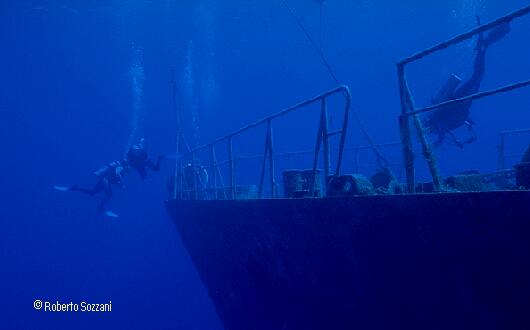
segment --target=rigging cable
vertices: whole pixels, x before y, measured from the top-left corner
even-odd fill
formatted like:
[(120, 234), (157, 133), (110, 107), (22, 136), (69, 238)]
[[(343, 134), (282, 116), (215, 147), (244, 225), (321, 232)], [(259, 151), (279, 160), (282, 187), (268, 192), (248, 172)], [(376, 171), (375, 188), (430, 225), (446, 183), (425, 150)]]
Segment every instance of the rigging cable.
[(177, 95), (178, 91), (177, 84), (175, 77), (175, 72), (173, 68), (170, 71), (170, 81), (169, 81), (171, 89), (171, 102), (174, 115), (176, 121), (177, 147), (176, 145), (177, 151), (177, 157), (180, 156), (180, 143), (182, 142), (186, 148), (187, 152), (191, 151), (190, 145), (188, 143), (181, 128), (180, 114), (180, 110), (177, 104)]
[[(319, 55), (322, 62), (326, 68), (329, 74), (337, 85), (341, 85), (340, 81), (335, 74), (332, 67), (323, 52), (321, 47), (319, 47), (305, 27), (285, 0), (280, 0), (298, 26), (305, 35), (308, 40)], [(361, 129), (362, 132), (370, 146), (377, 158), (378, 166), (385, 168), (389, 168), (389, 163), (387, 159), (381, 154), (376, 145), (365, 126), (355, 108), (352, 105), (350, 109), (353, 114), (356, 121)], [(319, 1), (321, 8), (320, 14), (322, 23), (322, 9), (323, 1)]]
[(319, 35), (320, 49), (323, 49), (323, 8), (324, 0), (320, 0), (319, 3)]

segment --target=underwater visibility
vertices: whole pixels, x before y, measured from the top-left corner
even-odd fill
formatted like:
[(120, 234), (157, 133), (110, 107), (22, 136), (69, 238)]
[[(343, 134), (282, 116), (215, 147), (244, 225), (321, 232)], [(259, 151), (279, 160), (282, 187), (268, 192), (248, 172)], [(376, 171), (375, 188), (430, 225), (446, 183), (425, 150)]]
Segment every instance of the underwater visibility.
[(2, 45), (0, 138), (5, 142), (1, 165), (0, 314), (0, 329), (185, 329), (226, 330), (351, 329), (530, 329), (530, 43), (530, 2), (521, 0), (378, 1), (324, 0), (183, 0), (121, 0), (72, 2), (61, 0), (0, 1), (0, 40)]

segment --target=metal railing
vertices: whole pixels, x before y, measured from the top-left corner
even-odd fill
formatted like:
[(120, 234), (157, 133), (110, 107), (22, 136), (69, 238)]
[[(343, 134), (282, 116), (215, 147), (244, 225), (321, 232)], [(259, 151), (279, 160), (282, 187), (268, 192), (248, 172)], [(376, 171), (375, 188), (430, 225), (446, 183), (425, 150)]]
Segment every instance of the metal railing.
[(498, 170), (500, 171), (506, 169), (506, 160), (521, 157), (523, 156), (523, 153), (513, 154), (506, 154), (506, 137), (512, 135), (526, 134), (530, 133), (530, 129), (517, 129), (513, 130), (500, 131), (500, 136), (500, 143), (498, 147), (499, 151), (498, 164)]
[(469, 39), (503, 24), (509, 23), (515, 19), (522, 17), (530, 13), (530, 5), (491, 22), (474, 29), (407, 58), (398, 63), (397, 66), (401, 105), (401, 114), (399, 118), (399, 122), (407, 181), (407, 189), (409, 193), (415, 193), (415, 173), (414, 156), (411, 133), (410, 120), (412, 117), (423, 151), (423, 155), (427, 161), (432, 178), (434, 187), (438, 191), (442, 189), (442, 180), (440, 176), (432, 148), (426, 137), (420, 120), (418, 114), (429, 112), (437, 109), (475, 100), (525, 87), (530, 86), (530, 80), (520, 82), (498, 88), (493, 90), (481, 92), (457, 99), (447, 101), (421, 108), (417, 108), (407, 82), (406, 73), (406, 66), (411, 63), (417, 61), (434, 53), (445, 49), (451, 46)]
[[(334, 175), (340, 175), (349, 118), (349, 111), (351, 103), (351, 95), (348, 87), (343, 85), (308, 100), (304, 101), (228, 134), (178, 157), (176, 161), (176, 168), (174, 198), (179, 199), (185, 198), (194, 199), (202, 199), (200, 194), (206, 190), (213, 192), (213, 199), (236, 199), (236, 174), (234, 166), (237, 157), (234, 153), (234, 138), (252, 129), (262, 126), (266, 127), (265, 145), (262, 159), (258, 188), (258, 198), (262, 198), (264, 189), (266, 172), (268, 172), (271, 197), (275, 199), (278, 195), (274, 172), (275, 166), (274, 142), (273, 127), (274, 120), (315, 103), (320, 103), (320, 116), (314, 153), (312, 171), (312, 177), (310, 185), (311, 196), (313, 196), (321, 147), (324, 155), (323, 163), (324, 167), (324, 174), (326, 178), (331, 174), (330, 144), (329, 139), (335, 135), (340, 136)], [(329, 132), (327, 99), (334, 95), (343, 95), (345, 100), (343, 119), (341, 129)], [(197, 162), (197, 153), (209, 150), (210, 156), (210, 163), (209, 167), (213, 173), (212, 189), (200, 187), (198, 175), (200, 169)], [(227, 154), (229, 158), (225, 161), (218, 162), (216, 155), (216, 146), (222, 143), (228, 143)], [(229, 185), (225, 188), (220, 166), (228, 165)], [(184, 165), (186, 159), (192, 160), (189, 164)], [(185, 165), (190, 175), (186, 175)]]
[[(359, 155), (361, 151), (372, 150), (374, 146), (366, 145), (353, 147), (344, 148), (344, 152), (353, 154), (353, 173), (360, 173), (360, 169), (365, 168), (378, 168), (379, 166), (378, 162), (370, 163), (361, 163)], [(288, 169), (293, 169), (293, 159), (301, 156), (305, 156), (313, 154), (315, 152), (312, 150), (306, 150), (304, 151), (298, 151), (288, 152), (274, 153), (274, 158), (282, 158), (286, 159)], [(254, 159), (262, 159), (264, 155), (252, 154), (250, 155), (244, 155), (236, 157), (235, 161)], [(374, 145), (378, 148), (397, 147), (401, 147), (401, 142), (395, 142), (393, 143), (387, 143)], [(404, 163), (400, 162), (394, 162), (389, 164), (389, 166), (396, 167), (402, 167)], [(338, 152), (338, 149), (331, 149), (331, 152)]]

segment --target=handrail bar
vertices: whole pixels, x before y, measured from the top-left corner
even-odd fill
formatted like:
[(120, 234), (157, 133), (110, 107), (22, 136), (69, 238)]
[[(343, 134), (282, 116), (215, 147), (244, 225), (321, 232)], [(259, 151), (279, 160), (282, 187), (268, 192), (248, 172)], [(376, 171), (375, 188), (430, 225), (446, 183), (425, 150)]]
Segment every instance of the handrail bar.
[(403, 115), (410, 116), (432, 111), (443, 107), (450, 106), (468, 101), (471, 101), (483, 98), (497, 94), (505, 93), (513, 90), (525, 87), (530, 86), (530, 79), (525, 81), (519, 82), (496, 89), (477, 93), (464, 97), (457, 99), (447, 101), (437, 104), (412, 111), (408, 112)]
[(530, 128), (526, 129), (522, 129), (506, 130), (500, 132), (501, 135), (515, 134), (526, 133), (530, 133)]
[[(296, 156), (310, 154), (314, 153), (314, 151), (307, 150), (305, 151), (301, 151), (274, 153), (274, 156), (279, 157), (283, 157)], [(249, 155), (243, 155), (234, 158), (237, 160), (254, 159), (263, 158), (263, 155), (253, 154)], [(366, 146), (352, 147), (343, 149), (347, 152), (351, 151), (355, 151), (368, 150), (373, 148), (367, 144)], [(394, 143), (388, 143), (375, 145), (379, 148), (396, 146), (400, 146), (401, 144), (399, 141)], [(334, 152), (339, 152), (339, 149), (330, 149)]]
[(405, 65), (418, 60), (438, 51), (445, 49), (453, 45), (461, 42), (471, 38), (478, 34), (488, 31), (495, 27), (503, 24), (508, 23), (515, 19), (526, 15), (530, 13), (530, 5), (521, 9), (515, 11), (502, 17), (487, 24), (482, 25), (466, 33), (457, 36), (447, 41), (443, 42), (428, 49), (420, 52), (407, 58), (403, 60), (398, 63), (399, 66), (405, 66)]
[(518, 158), (523, 156), (524, 154), (522, 153), (518, 153), (520, 154), (511, 154), (505, 155), (505, 158)]
[(346, 101), (348, 105), (351, 103), (351, 94), (349, 89), (346, 85), (342, 85), (337, 87), (312, 98), (308, 99), (304, 101), (287, 108), (267, 117), (259, 120), (253, 123), (232, 132), (209, 143), (196, 148), (187, 153), (183, 154), (178, 158), (185, 158), (191, 155), (192, 153), (197, 152), (216, 144), (229, 139), (234, 136), (242, 133), (255, 127), (265, 124), (269, 121), (287, 114), (293, 111), (306, 106), (327, 97), (342, 91), (344, 92), (346, 97)]

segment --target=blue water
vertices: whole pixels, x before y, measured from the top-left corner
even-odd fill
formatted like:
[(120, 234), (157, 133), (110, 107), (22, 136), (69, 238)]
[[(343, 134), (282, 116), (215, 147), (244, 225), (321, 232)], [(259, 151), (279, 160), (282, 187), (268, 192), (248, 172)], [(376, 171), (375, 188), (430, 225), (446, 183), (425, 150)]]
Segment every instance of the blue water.
[[(178, 103), (186, 136), (194, 147), (238, 127), (335, 86), (318, 57), (280, 1), (235, 0), (141, 1), (70, 1), (0, 0), (0, 139), (4, 145), (0, 162), (0, 328), (117, 328), (222, 329), (221, 322), (162, 203), (167, 197), (166, 182), (172, 170), (170, 162), (143, 181), (133, 173), (126, 179), (127, 190), (116, 189), (110, 207), (121, 215), (119, 219), (104, 218), (96, 210), (96, 199), (53, 191), (53, 184), (93, 184), (92, 172), (107, 162), (120, 158), (128, 145), (145, 136), (151, 154), (174, 151), (175, 123), (171, 107), (169, 70), (174, 68), (178, 84)], [(474, 27), (476, 13), (486, 22), (529, 3), (523, 0), (375, 1), (329, 0), (324, 7), (323, 48), (341, 82), (351, 87), (355, 107), (377, 143), (398, 142), (397, 116), (400, 112), (395, 63), (406, 56)], [(445, 145), (439, 152), (440, 168), (448, 174), (473, 167), (487, 172), (496, 169), (498, 133), (501, 129), (530, 127), (529, 92), (525, 90), (475, 103), (471, 116), (477, 124), (478, 142), (462, 150)], [(489, 51), (484, 90), (530, 77), (528, 32), (530, 28), (530, 17), (513, 24), (513, 32)], [(411, 66), (409, 78), (417, 103), (425, 105), (449, 74), (469, 75), (473, 58), (473, 42), (467, 42)], [(111, 314), (45, 313), (32, 308), (35, 300), (66, 302), (113, 302)], [(289, 0), (291, 6), (312, 35), (319, 36), (319, 6), (314, 0)], [(282, 136), (305, 141), (304, 148), (314, 145), (314, 133), (300, 128), (299, 122), (290, 122), (295, 127)], [(357, 127), (352, 123), (348, 142), (350, 146), (365, 144)], [(522, 152), (520, 142), (512, 141), (512, 152)], [(388, 151), (393, 161), (399, 161), (399, 151)], [(420, 158), (419, 176), (426, 173)]]

